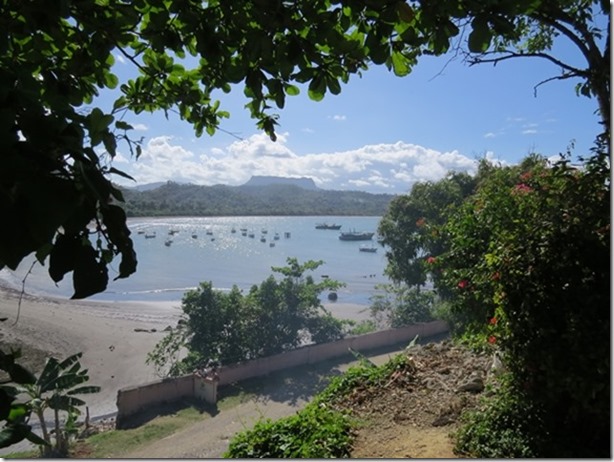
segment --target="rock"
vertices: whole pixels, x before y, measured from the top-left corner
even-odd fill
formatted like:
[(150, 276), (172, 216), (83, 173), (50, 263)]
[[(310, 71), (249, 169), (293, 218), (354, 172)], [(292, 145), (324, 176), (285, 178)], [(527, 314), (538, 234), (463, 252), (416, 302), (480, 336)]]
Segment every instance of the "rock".
[(460, 385), (457, 390), (460, 392), (467, 391), (465, 392), (479, 393), (484, 390), (484, 383), (483, 379), (479, 376), (470, 376), (469, 379)]

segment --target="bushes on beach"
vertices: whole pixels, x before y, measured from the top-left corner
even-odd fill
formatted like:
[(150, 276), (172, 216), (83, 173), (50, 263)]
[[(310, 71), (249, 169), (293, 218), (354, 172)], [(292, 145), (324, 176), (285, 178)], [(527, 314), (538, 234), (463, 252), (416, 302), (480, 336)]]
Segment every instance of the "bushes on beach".
[(254, 285), (246, 295), (236, 286), (227, 293), (215, 290), (210, 282), (202, 282), (198, 288), (186, 292), (182, 300), (183, 317), (179, 325), (162, 340), (148, 356), (147, 362), (154, 365), (161, 376), (174, 375), (192, 371), (211, 360), (227, 364), (271, 355), (286, 351), (308, 342), (327, 342), (342, 338), (346, 329), (346, 322), (335, 318), (322, 307), (319, 297), (324, 290), (335, 290), (341, 286), (339, 282), (329, 279), (317, 282), (305, 272), (314, 270), (323, 262), (311, 260), (301, 264), (295, 258), (288, 258), (286, 267), (274, 267), (273, 271), (285, 277), (278, 280), (272, 275), (259, 285)]

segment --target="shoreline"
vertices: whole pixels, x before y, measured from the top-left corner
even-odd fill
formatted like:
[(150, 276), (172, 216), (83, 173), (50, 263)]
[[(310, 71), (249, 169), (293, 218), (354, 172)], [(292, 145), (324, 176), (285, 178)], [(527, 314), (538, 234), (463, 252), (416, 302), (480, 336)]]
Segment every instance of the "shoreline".
[[(175, 327), (181, 314), (181, 302), (153, 301), (101, 301), (64, 299), (23, 293), (20, 311), (18, 307), (21, 291), (0, 281), (0, 317), (9, 319), (0, 323), (0, 341), (1, 345), (22, 346), (24, 355), (18, 362), (29, 364), (37, 360), (40, 368), (46, 357), (53, 356), (60, 360), (78, 352), (82, 352), (81, 365), (89, 371), (89, 384), (101, 386), (101, 392), (85, 396), (91, 418), (108, 415), (116, 412), (116, 398), (118, 389), (158, 380), (153, 367), (145, 365), (146, 356), (167, 333), (163, 330), (168, 326)], [(368, 306), (346, 303), (331, 302), (322, 305), (336, 317), (358, 321), (369, 318)], [(39, 356), (32, 359), (28, 355)]]

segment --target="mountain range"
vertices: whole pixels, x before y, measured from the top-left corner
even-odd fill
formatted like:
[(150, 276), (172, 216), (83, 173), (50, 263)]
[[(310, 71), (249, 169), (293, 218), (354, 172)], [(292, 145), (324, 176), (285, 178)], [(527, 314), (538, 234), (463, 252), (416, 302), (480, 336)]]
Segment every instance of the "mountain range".
[(347, 191), (325, 190), (318, 188), (311, 178), (293, 178), (266, 176), (254, 176), (242, 186), (228, 186), (224, 185), (204, 186), (171, 182), (159, 184), (142, 185), (136, 188), (121, 188), (125, 201), (123, 206), (128, 216), (201, 216), (300, 215), (304, 216), (315, 215), (380, 216), (386, 212), (389, 203), (396, 196), (389, 194), (375, 194), (359, 191)]

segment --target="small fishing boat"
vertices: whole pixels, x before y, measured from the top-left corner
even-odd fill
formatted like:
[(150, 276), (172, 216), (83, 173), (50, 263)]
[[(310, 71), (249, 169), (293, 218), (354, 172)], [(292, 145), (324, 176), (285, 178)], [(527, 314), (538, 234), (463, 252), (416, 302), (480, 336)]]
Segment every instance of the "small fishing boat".
[(364, 252), (373, 253), (377, 252), (377, 247), (371, 246), (360, 246), (359, 249), (360, 252)]
[(339, 230), (343, 226), (342, 225), (323, 223), (319, 223), (315, 225), (315, 229), (324, 230)]
[(375, 232), (366, 232), (350, 231), (347, 232), (341, 232), (339, 236), (339, 240), (350, 241), (354, 241), (371, 240)]

